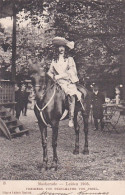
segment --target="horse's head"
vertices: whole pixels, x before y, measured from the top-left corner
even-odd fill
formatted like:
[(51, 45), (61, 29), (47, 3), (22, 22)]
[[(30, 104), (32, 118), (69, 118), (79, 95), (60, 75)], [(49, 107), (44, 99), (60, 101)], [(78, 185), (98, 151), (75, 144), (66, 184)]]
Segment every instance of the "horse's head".
[(40, 67), (42, 68), (32, 70), (31, 75), (32, 84), (33, 84), (35, 92), (36, 92), (36, 95), (39, 95), (42, 91), (42, 94), (45, 90), (46, 86), (46, 74), (44, 70), (44, 68)]
[(44, 68), (45, 67), (38, 66), (36, 67), (32, 67), (31, 72), (31, 78), (34, 89), (37, 97), (41, 99), (42, 98), (44, 93), (46, 92), (47, 86), (48, 86), (52, 85), (54, 81), (49, 77)]

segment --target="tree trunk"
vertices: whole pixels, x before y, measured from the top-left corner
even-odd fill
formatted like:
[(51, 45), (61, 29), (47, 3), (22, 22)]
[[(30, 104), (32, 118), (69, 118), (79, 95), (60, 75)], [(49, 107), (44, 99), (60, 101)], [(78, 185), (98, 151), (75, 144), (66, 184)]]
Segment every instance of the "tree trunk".
[(123, 89), (122, 94), (123, 95), (122, 99), (125, 100), (125, 49), (124, 52), (122, 54), (122, 60), (121, 73), (121, 78), (123, 86), (122, 91)]
[(12, 43), (12, 66), (11, 70), (12, 74), (12, 81), (15, 81), (16, 73), (16, 12), (15, 3), (13, 3), (13, 28)]

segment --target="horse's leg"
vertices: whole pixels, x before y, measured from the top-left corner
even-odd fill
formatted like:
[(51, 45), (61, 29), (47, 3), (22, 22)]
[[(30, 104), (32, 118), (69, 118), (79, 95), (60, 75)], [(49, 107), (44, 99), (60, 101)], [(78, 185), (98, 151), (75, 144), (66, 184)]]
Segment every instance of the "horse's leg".
[(84, 130), (85, 138), (85, 142), (84, 147), (83, 154), (89, 154), (88, 145), (88, 122), (89, 116), (83, 113), (82, 113), (84, 124)]
[(47, 127), (43, 126), (43, 124), (42, 124), (39, 122), (38, 122), (41, 133), (42, 140), (43, 154), (43, 161), (42, 168), (46, 170), (48, 169), (47, 163), (48, 163), (47, 148)]
[(57, 170), (57, 163), (58, 159), (57, 154), (57, 143), (58, 133), (58, 129), (59, 123), (57, 124), (52, 127), (52, 141), (53, 155), (53, 161), (51, 165), (51, 168), (55, 168), (53, 169)]
[(79, 127), (77, 119), (78, 111), (75, 111), (74, 116), (74, 122), (75, 136), (76, 134), (75, 141), (75, 148), (73, 152), (73, 154), (77, 155), (78, 153), (79, 155)]

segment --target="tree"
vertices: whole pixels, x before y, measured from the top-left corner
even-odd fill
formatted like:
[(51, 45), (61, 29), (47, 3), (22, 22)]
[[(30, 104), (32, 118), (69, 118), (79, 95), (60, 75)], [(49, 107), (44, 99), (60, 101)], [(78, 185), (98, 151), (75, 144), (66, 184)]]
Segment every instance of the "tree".
[[(85, 1), (77, 0), (79, 1), (70, 0), (66, 1), (66, 0), (50, 1), (43, 1), (42, 8), (38, 10), (36, 4), (40, 2), (35, 3), (35, 9), (30, 12), (30, 17), (37, 18), (33, 24), (36, 25), (40, 24), (39, 16), (42, 16), (48, 25), (48, 28), (44, 31), (43, 36), (45, 40), (45, 43), (47, 43), (48, 37), (50, 44), (54, 34), (60, 36), (64, 36), (70, 40), (74, 40), (76, 44), (74, 55), (77, 64), (79, 75), (80, 73), (81, 78), (87, 76), (91, 77), (91, 80), (94, 79), (96, 73), (96, 79), (106, 78), (116, 78), (116, 74), (118, 77), (120, 73), (119, 71), (121, 64), (121, 54), (124, 48), (124, 38), (125, 28), (123, 20), (124, 16), (124, 1), (111, 1), (113, 0), (105, 1), (89, 1)], [(43, 45), (43, 56), (49, 53), (44, 51), (50, 49), (48, 44)], [(41, 29), (42, 25), (37, 26)], [(35, 13), (37, 9), (37, 14)], [(103, 70), (103, 74), (101, 70)]]
[[(49, 66), (51, 55), (52, 48), (51, 45), (52, 38), (57, 35), (60, 36), (64, 36), (70, 40), (75, 40), (75, 49), (72, 55), (74, 56), (77, 66), (80, 79), (89, 77), (91, 81), (95, 81), (95, 74), (97, 80), (108, 79), (117, 79), (120, 75), (120, 67), (122, 64), (121, 58), (124, 48), (124, 41), (125, 26), (123, 21), (124, 19), (124, 8), (125, 2), (122, 0), (78, 0), (45, 0), (29, 0), (15, 0), (16, 8), (18, 12), (23, 9), (24, 14), (21, 16), (17, 16), (17, 24), (30, 19), (30, 23), (29, 28), (25, 29), (21, 29), (19, 24), (18, 32), (17, 49), (17, 65), (18, 69), (17, 73), (21, 71), (19, 61), (21, 61), (22, 51), (26, 54), (26, 63), (27, 61), (27, 55), (35, 57), (37, 56), (35, 51), (38, 51), (38, 55), (42, 57), (42, 66)], [(6, 0), (6, 3), (10, 1)], [(20, 39), (22, 33), (22, 38)], [(24, 65), (23, 70), (24, 72)]]

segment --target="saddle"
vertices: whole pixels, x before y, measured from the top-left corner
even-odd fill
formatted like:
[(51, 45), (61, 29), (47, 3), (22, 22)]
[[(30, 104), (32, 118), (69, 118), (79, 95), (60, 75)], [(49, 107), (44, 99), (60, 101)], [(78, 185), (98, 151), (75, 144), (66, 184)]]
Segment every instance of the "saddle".
[(83, 97), (85, 98), (87, 94), (87, 89), (82, 85), (78, 83), (76, 83), (77, 89), (81, 92)]

